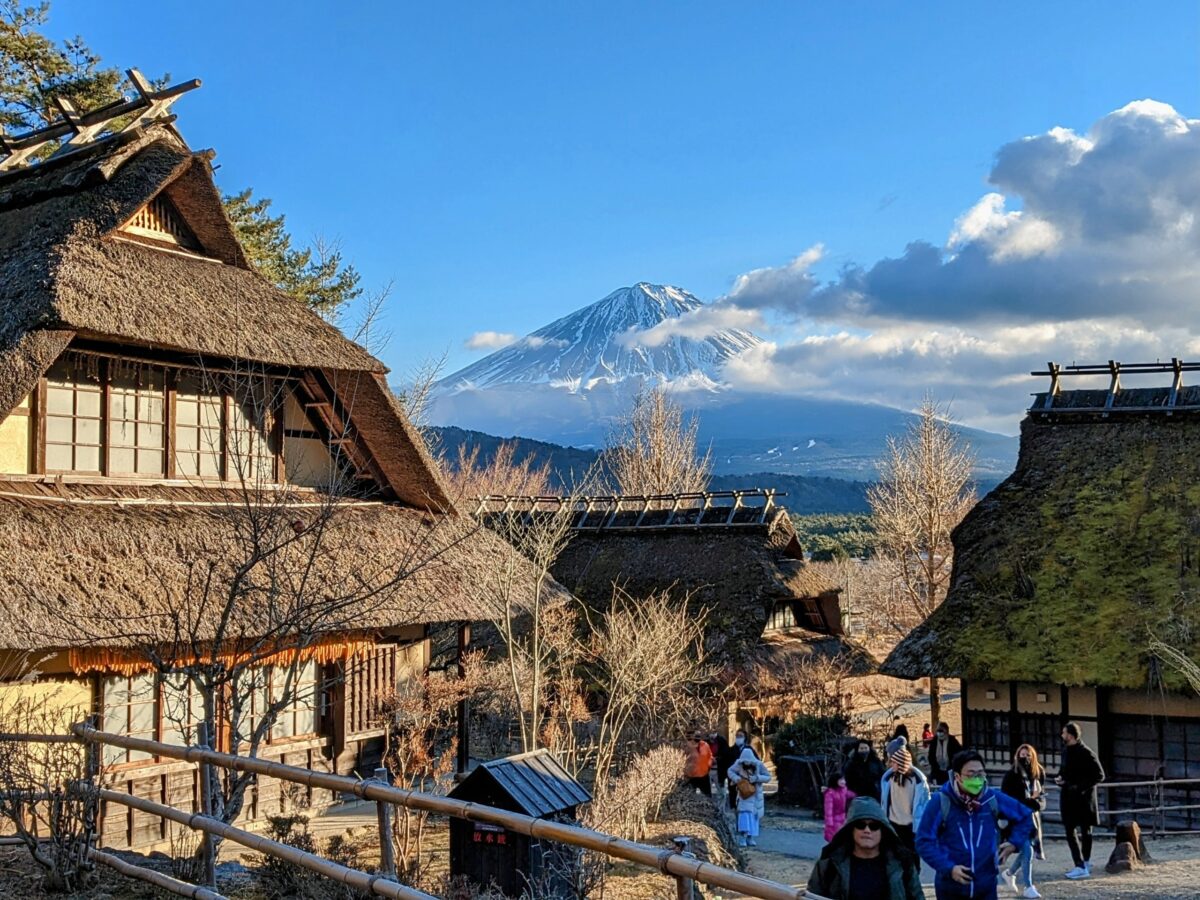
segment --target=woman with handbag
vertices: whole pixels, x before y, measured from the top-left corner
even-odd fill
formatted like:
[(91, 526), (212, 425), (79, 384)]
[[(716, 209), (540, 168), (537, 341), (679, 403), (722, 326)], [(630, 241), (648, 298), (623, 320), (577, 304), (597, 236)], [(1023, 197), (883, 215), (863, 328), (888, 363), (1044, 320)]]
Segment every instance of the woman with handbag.
[(770, 781), (770, 773), (751, 748), (745, 747), (737, 761), (728, 771), (728, 778), (737, 795), (737, 829), (739, 833), (739, 846), (756, 846), (756, 838), (759, 833), (759, 823), (765, 811), (765, 802), (763, 785)]
[[(1044, 771), (1039, 762), (1036, 750), (1030, 744), (1021, 744), (1014, 755), (1012, 766), (1005, 774), (1001, 788), (1003, 792), (1029, 808), (1033, 813), (1034, 826), (1033, 838), (1013, 859), (1001, 873), (1001, 878), (1014, 892), (1026, 898), (1037, 898), (1041, 896), (1034, 885), (1032, 871), (1034, 847), (1041, 847), (1042, 834), (1040, 812), (1045, 808)], [(1017, 881), (1018, 870), (1022, 873), (1023, 887)]]

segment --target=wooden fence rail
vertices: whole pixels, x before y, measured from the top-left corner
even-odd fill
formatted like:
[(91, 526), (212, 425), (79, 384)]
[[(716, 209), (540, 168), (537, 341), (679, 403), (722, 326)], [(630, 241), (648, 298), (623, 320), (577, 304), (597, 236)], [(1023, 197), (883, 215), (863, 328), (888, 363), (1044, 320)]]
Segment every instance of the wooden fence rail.
[[(84, 723), (73, 726), (73, 735), (83, 742), (121, 747), (175, 759), (271, 777), (312, 788), (321, 788), (365, 799), (497, 826), (541, 840), (548, 840), (622, 860), (672, 876), (679, 885), (690, 881), (734, 891), (759, 900), (802, 900), (806, 891), (701, 861), (687, 853), (648, 846), (580, 827), (389, 785), (375, 780), (362, 780), (295, 767), (256, 758), (239, 757), (196, 746), (187, 747), (102, 732)], [(117, 792), (103, 791), (100, 795), (111, 802), (122, 802), (185, 824), (203, 828), (211, 822), (225, 830), (240, 831), (199, 814), (187, 813)], [(357, 873), (375, 880), (372, 889), (378, 894), (382, 885), (402, 886), (381, 877)], [(405, 887), (410, 893), (385, 896), (428, 897)], [(241, 832), (260, 842), (267, 839)], [(328, 861), (303, 853), (324, 864)], [(278, 856), (275, 850), (262, 850)]]

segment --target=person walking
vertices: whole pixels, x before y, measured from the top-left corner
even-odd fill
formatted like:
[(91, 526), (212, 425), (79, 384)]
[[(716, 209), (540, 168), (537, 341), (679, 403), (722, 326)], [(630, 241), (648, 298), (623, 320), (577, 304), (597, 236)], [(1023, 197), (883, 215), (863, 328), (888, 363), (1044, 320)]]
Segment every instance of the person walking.
[[(923, 813), (917, 830), (916, 843), (919, 856), (936, 871), (935, 893), (938, 900), (969, 897), (978, 900), (996, 900), (999, 867), (1029, 842), (1032, 832), (1032, 814), (1026, 806), (988, 786), (983, 759), (978, 752), (967, 750), (958, 753), (950, 762), (950, 780), (932, 796)], [(999, 820), (1007, 820), (1011, 828), (1008, 838), (1001, 841)]]
[(702, 737), (698, 731), (690, 736), (687, 754), (687, 767), (685, 771), (688, 781), (697, 791), (708, 796), (712, 795), (710, 772), (713, 761), (713, 754), (707, 742)]
[(919, 822), (930, 796), (927, 780), (924, 775), (912, 765), (912, 758), (905, 739), (902, 735), (889, 743), (888, 769), (881, 778), (881, 804), (891, 825), (903, 845), (915, 853), (915, 826)]
[(824, 840), (829, 843), (845, 823), (849, 804), (855, 798), (855, 794), (847, 787), (845, 778), (838, 772), (831, 780), (831, 784), (826, 787), (823, 800), (824, 806)]
[(725, 737), (714, 730), (708, 735), (708, 742), (713, 754), (713, 767), (717, 783), (718, 793), (725, 791), (726, 778), (725, 771), (727, 767), (721, 764), (728, 755), (729, 745)]
[(771, 778), (770, 772), (758, 757), (754, 750), (748, 746), (743, 749), (738, 761), (729, 769), (727, 775), (737, 794), (737, 830), (739, 834), (739, 846), (756, 846), (759, 832), (759, 824), (765, 812), (765, 797), (763, 787)]
[(1082, 741), (1079, 725), (1069, 721), (1062, 730), (1062, 739), (1066, 745), (1056, 782), (1061, 788), (1061, 815), (1074, 865), (1065, 875), (1074, 881), (1091, 877), (1092, 828), (1099, 824), (1097, 786), (1105, 780), (1105, 772), (1094, 751)]
[(850, 805), (845, 823), (827, 844), (811, 873), (807, 885), (808, 892), (830, 900), (926, 900), (920, 882), (920, 860), (904, 846), (888, 823), (880, 805), (873, 798), (856, 798)]
[(724, 781), (727, 785), (728, 795), (728, 809), (736, 811), (737, 806), (737, 794), (736, 785), (731, 781), (727, 781), (727, 772), (736, 763), (744, 749), (749, 748), (754, 752), (749, 743), (747, 734), (744, 729), (739, 728), (735, 733), (733, 743), (727, 746), (725, 753), (719, 757), (717, 763)]
[(849, 788), (859, 797), (869, 796), (879, 801), (881, 797), (881, 782), (884, 772), (883, 763), (875, 753), (869, 741), (861, 738), (854, 746), (850, 753), (843, 769), (843, 775)]
[[(1001, 791), (1029, 808), (1033, 818), (1033, 828), (1031, 840), (1027, 846), (1021, 848), (1001, 873), (1002, 880), (1016, 894), (1032, 900), (1041, 896), (1034, 885), (1032, 871), (1035, 848), (1041, 845), (1041, 812), (1045, 807), (1044, 772), (1038, 760), (1036, 751), (1030, 744), (1021, 744), (1014, 754), (1011, 768), (1005, 773), (1001, 787)], [(1019, 885), (1017, 879), (1018, 870), (1022, 874), (1023, 886)]]
[(948, 724), (942, 722), (937, 725), (936, 733), (929, 752), (930, 778), (937, 784), (946, 784), (950, 779), (950, 763), (963, 748), (959, 741), (951, 734)]

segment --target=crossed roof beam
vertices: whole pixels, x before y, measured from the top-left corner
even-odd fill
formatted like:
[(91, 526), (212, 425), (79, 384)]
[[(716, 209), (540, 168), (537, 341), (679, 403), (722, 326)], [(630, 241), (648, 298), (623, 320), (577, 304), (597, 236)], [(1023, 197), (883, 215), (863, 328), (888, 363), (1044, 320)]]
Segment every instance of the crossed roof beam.
[[(0, 173), (10, 172), (28, 166), (37, 159), (40, 152), (49, 146), (61, 142), (51, 159), (58, 158), (90, 146), (99, 141), (111, 139), (155, 122), (169, 121), (172, 117), (169, 112), (171, 105), (182, 95), (201, 86), (201, 80), (194, 79), (157, 91), (139, 70), (132, 68), (126, 72), (136, 96), (131, 99), (122, 99), (86, 112), (79, 112), (67, 98), (53, 97), (61, 116), (48, 125), (20, 136), (0, 135), (0, 149), (5, 154), (0, 160)], [(113, 128), (113, 121), (129, 115), (134, 117), (120, 129)]]

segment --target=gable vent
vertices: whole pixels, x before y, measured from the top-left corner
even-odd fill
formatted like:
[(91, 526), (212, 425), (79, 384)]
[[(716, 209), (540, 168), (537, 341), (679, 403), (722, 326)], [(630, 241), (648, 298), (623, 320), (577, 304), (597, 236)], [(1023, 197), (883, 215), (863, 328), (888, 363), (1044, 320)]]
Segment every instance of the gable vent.
[(201, 246), (170, 199), (161, 193), (139, 210), (121, 230), (126, 233), (198, 252), (202, 250)]

